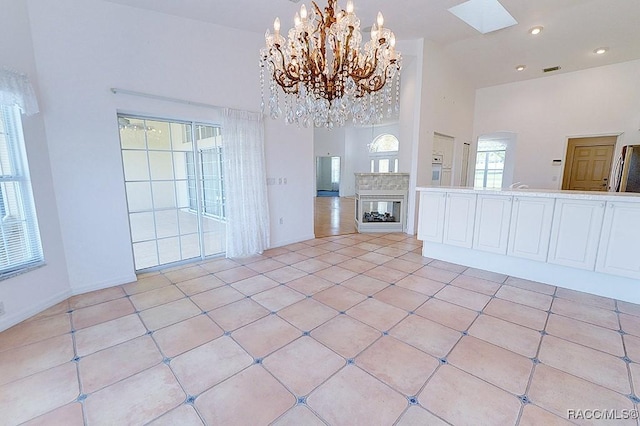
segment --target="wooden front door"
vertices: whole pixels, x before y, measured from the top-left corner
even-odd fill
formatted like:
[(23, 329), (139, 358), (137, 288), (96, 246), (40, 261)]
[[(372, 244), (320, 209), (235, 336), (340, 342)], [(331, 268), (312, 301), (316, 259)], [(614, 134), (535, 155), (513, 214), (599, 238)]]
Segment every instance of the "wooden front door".
[(608, 191), (609, 179), (612, 163), (614, 150), (617, 137), (615, 136), (604, 137), (574, 138), (569, 139), (567, 148), (567, 152), (562, 189), (572, 190), (593, 191)]

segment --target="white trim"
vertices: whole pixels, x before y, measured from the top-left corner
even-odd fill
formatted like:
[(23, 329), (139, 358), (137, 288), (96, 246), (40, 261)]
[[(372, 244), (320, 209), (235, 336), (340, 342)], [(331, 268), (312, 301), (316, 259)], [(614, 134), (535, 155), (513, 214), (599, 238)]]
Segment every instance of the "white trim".
[(99, 282), (89, 285), (78, 287), (73, 287), (71, 290), (71, 295), (78, 295), (83, 294), (94, 291), (126, 284), (137, 281), (137, 277), (135, 273), (129, 274), (116, 278), (105, 281)]
[[(125, 89), (117, 88), (109, 88), (113, 95), (125, 95), (137, 97), (145, 98), (167, 102), (182, 104), (221, 111), (225, 109), (232, 109), (227, 107), (223, 107), (211, 104), (170, 97)], [(236, 110), (239, 111), (245, 111), (243, 110)], [(249, 112), (255, 112), (254, 110)]]
[(305, 236), (301, 238), (297, 238), (290, 240), (281, 241), (272, 243), (270, 247), (267, 250), (274, 248), (282, 247), (288, 245), (306, 241), (315, 239), (317, 238), (314, 234), (310, 234), (312, 235)]
[(46, 310), (47, 309), (73, 296), (88, 293), (94, 291), (126, 284), (137, 281), (137, 277), (134, 273), (118, 278), (96, 283), (92, 285), (67, 289), (36, 304), (2, 318), (0, 321), (0, 332), (5, 330)]
[(57, 294), (28, 307), (20, 311), (15, 312), (5, 317), (0, 320), (0, 332), (1, 332), (57, 304), (67, 299), (71, 296), (71, 291), (68, 289)]

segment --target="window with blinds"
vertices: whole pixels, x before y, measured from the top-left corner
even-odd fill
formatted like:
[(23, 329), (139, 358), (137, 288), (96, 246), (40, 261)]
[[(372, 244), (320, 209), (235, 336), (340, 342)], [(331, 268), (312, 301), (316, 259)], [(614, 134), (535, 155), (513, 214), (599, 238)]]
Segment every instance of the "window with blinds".
[(44, 260), (30, 183), (22, 130), (20, 114), (17, 107), (0, 105), (0, 279), (14, 275), (24, 270), (42, 264)]

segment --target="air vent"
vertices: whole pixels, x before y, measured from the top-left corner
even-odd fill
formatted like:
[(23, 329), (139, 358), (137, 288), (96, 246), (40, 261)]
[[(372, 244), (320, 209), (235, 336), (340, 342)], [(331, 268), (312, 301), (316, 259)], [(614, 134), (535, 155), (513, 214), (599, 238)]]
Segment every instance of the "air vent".
[(552, 67), (543, 69), (544, 74), (545, 73), (552, 72), (562, 69), (561, 68), (560, 66), (554, 66), (556, 67)]

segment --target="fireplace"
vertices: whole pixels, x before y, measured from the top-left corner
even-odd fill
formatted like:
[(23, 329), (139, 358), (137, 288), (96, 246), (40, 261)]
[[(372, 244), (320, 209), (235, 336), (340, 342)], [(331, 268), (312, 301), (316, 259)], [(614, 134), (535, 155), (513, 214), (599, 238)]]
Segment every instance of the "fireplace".
[(403, 173), (356, 173), (356, 200), (355, 221), (358, 232), (404, 232), (406, 228), (406, 205), (409, 183), (409, 174)]

